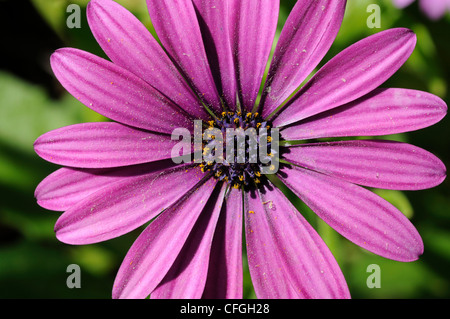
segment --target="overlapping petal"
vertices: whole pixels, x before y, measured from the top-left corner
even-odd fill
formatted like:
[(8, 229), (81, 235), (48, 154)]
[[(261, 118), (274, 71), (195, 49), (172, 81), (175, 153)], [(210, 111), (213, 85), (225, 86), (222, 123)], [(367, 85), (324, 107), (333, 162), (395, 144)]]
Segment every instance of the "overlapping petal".
[(440, 121), (447, 114), (447, 105), (441, 98), (426, 92), (414, 90), (392, 88), (386, 89), (377, 89), (361, 98), (343, 106), (332, 109), (288, 126), (281, 131), (284, 139), (291, 140), (299, 140), (330, 137), (365, 136), (374, 136), (401, 133), (417, 130), (430, 126)]
[(222, 110), (220, 98), (211, 71), (195, 10), (192, 1), (178, 0), (147, 0), (147, 4), (151, 20), (161, 42), (165, 49), (181, 70), (197, 95), (205, 101), (213, 110), (218, 111)]
[(192, 149), (190, 143), (171, 139), (170, 135), (163, 134), (140, 130), (117, 123), (105, 122), (85, 123), (68, 126), (48, 132), (37, 139), (34, 145), (35, 150), (38, 155), (50, 162), (66, 166), (85, 168), (105, 168), (132, 165), (172, 158), (172, 150), (175, 145), (186, 146), (186, 149)]
[(279, 0), (248, 0), (244, 1), (238, 0), (229, 0), (229, 11), (234, 14), (230, 18), (230, 22), (232, 42), (232, 48), (235, 55), (235, 60), (239, 93), (244, 110), (251, 111), (254, 107), (264, 73), (267, 64), (276, 30), (279, 10)]
[(151, 299), (200, 299), (203, 294), (208, 272), (208, 266), (213, 238), (221, 210), (227, 185), (223, 184), (221, 188), (216, 189), (216, 192), (212, 194), (192, 230), (177, 258), (169, 271), (161, 282), (151, 294)]
[(280, 177), (289, 188), (322, 219), (342, 235), (359, 246), (383, 257), (399, 261), (415, 261), (423, 252), (423, 242), (418, 232), (409, 220), (394, 206), (370, 191), (364, 188), (337, 178), (301, 168), (295, 167), (281, 170)]
[(228, 5), (228, 1), (216, 0), (194, 0), (193, 2), (196, 10), (206, 52), (215, 82), (219, 91), (223, 99), (231, 109), (235, 109), (237, 94), (237, 90), (234, 61), (231, 45), (230, 28), (230, 11)]
[(266, 82), (261, 101), (260, 108), (264, 117), (269, 115), (285, 100), (293, 93), (314, 69), (325, 55), (332, 44), (339, 30), (344, 15), (346, 0), (323, 0), (317, 1), (299, 0), (292, 10), (281, 32), (269, 71)]
[(49, 210), (64, 211), (77, 204), (91, 194), (112, 183), (139, 175), (168, 168), (175, 165), (170, 159), (166, 161), (155, 162), (132, 166), (114, 168), (98, 169), (85, 169), (64, 167), (59, 169), (48, 176), (36, 187), (35, 196), (39, 205)]
[(120, 236), (133, 230), (147, 222), (176, 202), (201, 181), (206, 176), (196, 167), (183, 165), (172, 169), (157, 171), (120, 180), (94, 193), (62, 214), (56, 223), (55, 228), (57, 238), (63, 242), (73, 244), (88, 244), (103, 241)]
[(325, 244), (316, 232), (278, 189), (271, 186), (263, 192), (246, 193), (245, 202), (245, 224), (248, 260), (251, 277), (258, 298), (346, 298), (350, 297), (347, 285), (338, 264)]
[(105, 60), (87, 52), (71, 48), (64, 48), (56, 51), (51, 57), (51, 66), (60, 83), (76, 98), (93, 110), (115, 121), (128, 125), (157, 132), (171, 134), (175, 127), (183, 127), (193, 130), (193, 122), (185, 112), (139, 77), (127, 70), (111, 62)]
[(242, 192), (233, 188), (225, 199), (225, 203), (222, 208), (214, 235), (213, 243), (211, 247), (211, 254), (208, 269), (208, 276), (202, 298), (211, 299), (241, 299), (243, 295), (242, 234), (242, 222), (243, 218), (242, 214), (243, 210), (242, 203)]
[(347, 181), (365, 186), (388, 189), (405, 190), (417, 190), (429, 188), (439, 185), (446, 178), (446, 169), (443, 163), (435, 156), (427, 151), (410, 144), (391, 141), (373, 140), (355, 140), (348, 141), (324, 143), (304, 144), (294, 147), (290, 147), (288, 152), (283, 156), (286, 160), (297, 165), (343, 179)]
[(323, 66), (297, 93), (284, 107), (278, 115), (273, 120), (274, 125), (278, 127), (293, 123), (311, 116), (350, 102), (372, 91), (384, 82), (398, 70), (408, 58), (414, 49), (416, 41), (416, 36), (411, 30), (403, 28), (395, 28), (382, 31), (359, 41), (342, 51)]
[(113, 290), (113, 298), (146, 298), (157, 286), (165, 276), (183, 248), (203, 209), (207, 204), (210, 197), (217, 183), (213, 178), (195, 188), (174, 205), (169, 208), (159, 216), (144, 230), (131, 247), (123, 261), (121, 266), (117, 274)]
[(116, 2), (109, 0), (92, 0), (88, 3), (87, 16), (90, 28), (97, 41), (109, 58), (116, 64), (132, 72), (145, 81), (193, 116), (200, 118), (207, 119), (207, 114), (199, 100), (157, 41), (153, 37), (144, 25), (131, 13)]

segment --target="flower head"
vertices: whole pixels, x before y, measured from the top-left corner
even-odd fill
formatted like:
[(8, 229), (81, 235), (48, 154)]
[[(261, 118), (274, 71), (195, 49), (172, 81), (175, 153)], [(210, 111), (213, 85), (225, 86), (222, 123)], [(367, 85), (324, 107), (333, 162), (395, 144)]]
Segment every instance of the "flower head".
[[(35, 141), (35, 150), (43, 159), (65, 166), (47, 177), (36, 189), (37, 203), (48, 209), (64, 211), (55, 226), (57, 239), (70, 244), (90, 244), (120, 236), (152, 220), (131, 247), (118, 272), (113, 290), (113, 297), (120, 298), (238, 298), (242, 297), (242, 231), (244, 227), (249, 268), (256, 294), (261, 298), (350, 298), (343, 274), (328, 248), (313, 228), (276, 186), (282, 181), (321, 218), (350, 241), (378, 255), (400, 261), (415, 261), (424, 250), (421, 237), (411, 223), (399, 210), (364, 187), (404, 190), (417, 190), (436, 186), (444, 180), (446, 171), (441, 161), (429, 152), (409, 144), (382, 140), (354, 140), (293, 144), (285, 141), (368, 135), (376, 136), (417, 130), (432, 125), (444, 117), (447, 107), (441, 99), (428, 93), (414, 90), (378, 87), (401, 67), (414, 49), (416, 38), (411, 30), (400, 28), (383, 31), (353, 44), (326, 63), (297, 93), (293, 94), (323, 58), (337, 35), (344, 13), (346, 0), (298, 1), (286, 22), (277, 44), (260, 100), (257, 99), (277, 26), (279, 2), (254, 0), (147, 0), (149, 13), (163, 48), (131, 13), (111, 0), (91, 0), (87, 13), (91, 30), (111, 62), (77, 49), (66, 48), (56, 51), (51, 58), (52, 69), (63, 86), (86, 106), (113, 120), (109, 122), (77, 124), (44, 134)], [(174, 164), (171, 151), (180, 142), (170, 137), (175, 128), (184, 128), (194, 136), (196, 120), (202, 120), (207, 138), (201, 145), (202, 161)], [(239, 151), (252, 145), (251, 138), (230, 137), (228, 129), (261, 131), (253, 145), (258, 149), (269, 147), (257, 156), (244, 150), (239, 162)], [(226, 146), (236, 141), (237, 149), (228, 156), (216, 148), (219, 134), (225, 136)], [(275, 156), (277, 169), (262, 171)], [(279, 151), (274, 147), (278, 130), (281, 137)], [(186, 143), (187, 149), (197, 154), (194, 144)]]

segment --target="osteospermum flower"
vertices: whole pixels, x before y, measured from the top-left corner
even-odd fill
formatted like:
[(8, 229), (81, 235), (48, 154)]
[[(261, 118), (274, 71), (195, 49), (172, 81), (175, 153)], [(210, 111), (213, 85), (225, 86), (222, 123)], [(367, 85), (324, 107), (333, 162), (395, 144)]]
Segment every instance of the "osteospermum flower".
[[(433, 20), (437, 20), (443, 17), (446, 12), (450, 12), (450, 0), (419, 0), (419, 4), (421, 11), (425, 13), (429, 18)], [(399, 8), (404, 8), (408, 6), (414, 2), (414, 0), (393, 0), (394, 5)]]
[[(383, 31), (353, 44), (326, 63), (297, 93), (293, 93), (320, 62), (335, 39), (343, 18), (346, 0), (299, 0), (287, 20), (276, 47), (260, 102), (256, 102), (277, 26), (279, 2), (255, 0), (147, 0), (149, 13), (163, 48), (131, 13), (111, 0), (93, 0), (88, 4), (87, 17), (93, 34), (112, 62), (80, 50), (69, 48), (60, 49), (51, 56), (52, 69), (63, 86), (83, 104), (114, 121), (72, 125), (47, 133), (37, 139), (34, 150), (44, 159), (65, 166), (47, 177), (36, 189), (37, 202), (45, 208), (64, 212), (55, 224), (56, 237), (62, 242), (79, 245), (95, 243), (123, 235), (151, 221), (132, 246), (119, 269), (113, 288), (113, 298), (242, 298), (242, 232), (244, 228), (249, 270), (258, 298), (349, 298), (350, 294), (341, 270), (325, 243), (273, 182), (275, 175), (262, 173), (263, 163), (246, 155), (243, 163), (213, 163), (206, 161), (175, 164), (171, 154), (180, 141), (171, 139), (172, 130), (180, 127), (195, 132), (194, 120), (201, 120), (208, 128), (278, 129), (284, 141), (367, 135), (376, 136), (417, 130), (439, 122), (448, 108), (440, 98), (425, 92), (394, 88), (376, 88), (397, 71), (413, 51), (417, 39), (411, 30), (400, 28)], [(329, 225), (352, 242), (378, 255), (400, 261), (415, 261), (424, 250), (421, 237), (411, 223), (399, 210), (364, 187), (404, 190), (417, 190), (436, 186), (444, 180), (446, 172), (442, 162), (427, 151), (406, 143), (377, 140), (353, 140), (326, 142), (317, 141), (293, 146), (282, 142), (278, 154), (267, 153), (266, 157), (281, 156), (276, 176)], [(201, 150), (204, 154), (211, 144), (203, 144)], [(270, 145), (272, 134), (263, 137)]]

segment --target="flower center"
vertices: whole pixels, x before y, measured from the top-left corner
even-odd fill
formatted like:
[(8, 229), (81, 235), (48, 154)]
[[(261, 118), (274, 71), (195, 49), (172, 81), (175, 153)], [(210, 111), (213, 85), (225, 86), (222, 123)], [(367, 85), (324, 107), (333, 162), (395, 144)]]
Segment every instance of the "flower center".
[(261, 116), (257, 113), (223, 112), (220, 118), (208, 122), (209, 126), (203, 134), (203, 160), (200, 166), (203, 172), (211, 171), (216, 179), (227, 182), (234, 188), (249, 188), (258, 186), (264, 182), (264, 173), (269, 169), (275, 170), (276, 167), (272, 163), (275, 156), (275, 152), (272, 148), (273, 141), (270, 123), (263, 120)]

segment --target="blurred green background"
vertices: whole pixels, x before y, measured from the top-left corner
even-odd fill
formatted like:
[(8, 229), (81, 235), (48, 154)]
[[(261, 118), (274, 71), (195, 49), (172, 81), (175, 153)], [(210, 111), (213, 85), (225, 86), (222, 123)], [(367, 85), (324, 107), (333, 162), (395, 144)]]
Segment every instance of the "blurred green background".
[[(104, 56), (90, 32), (85, 16), (86, 1), (64, 0), (0, 0), (0, 23), (2, 31), (0, 72), (0, 298), (110, 298), (116, 272), (129, 247), (142, 229), (107, 242), (84, 246), (72, 246), (61, 243), (54, 237), (53, 226), (60, 214), (40, 208), (35, 202), (33, 193), (37, 184), (58, 167), (42, 160), (33, 152), (33, 142), (39, 135), (56, 128), (76, 123), (104, 120), (101, 116), (89, 110), (64, 91), (54, 77), (49, 66), (49, 55), (58, 48), (68, 46), (82, 49)], [(353, 298), (450, 298), (450, 184), (448, 180), (434, 189), (414, 192), (375, 191), (395, 205), (410, 218), (423, 237), (426, 252), (417, 262), (403, 263), (378, 257), (352, 244), (312, 216), (308, 208), (298, 201), (297, 206), (312, 222), (326, 241), (341, 267), (346, 278)], [(409, 27), (418, 35), (417, 47), (408, 62), (389, 80), (383, 86), (417, 89), (434, 93), (449, 102), (450, 64), (450, 15), (438, 21), (431, 21), (419, 11), (417, 2), (403, 10), (395, 9), (389, 0), (349, 0), (345, 18), (340, 32), (324, 62), (349, 45), (371, 34), (393, 27)], [(450, 163), (449, 141), (450, 121), (448, 117), (438, 124), (420, 131), (384, 137), (408, 142), (427, 149), (441, 158), (448, 168)], [(134, 13), (153, 32), (144, 0), (123, 0), (117, 1)], [(81, 28), (70, 29), (66, 26), (67, 6), (73, 2), (81, 7)], [(67, 268), (71, 263), (81, 266), (81, 288), (70, 289), (66, 286)], [(366, 21), (371, 13), (366, 11), (367, 6), (373, 3), (381, 7), (381, 28), (368, 29)], [(366, 281), (368, 276), (367, 267), (371, 264), (378, 264), (381, 270), (381, 288), (367, 288)], [(280, 30), (295, 0), (281, 0)], [(245, 265), (245, 298), (255, 298), (247, 267)]]

